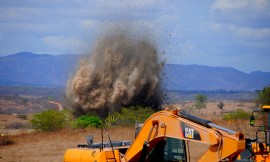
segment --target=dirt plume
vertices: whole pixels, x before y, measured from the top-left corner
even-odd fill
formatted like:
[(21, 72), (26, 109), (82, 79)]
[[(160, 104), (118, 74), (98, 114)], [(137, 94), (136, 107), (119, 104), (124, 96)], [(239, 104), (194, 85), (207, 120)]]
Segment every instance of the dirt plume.
[(131, 35), (124, 32), (118, 32), (104, 36), (96, 42), (92, 52), (89, 56), (81, 60), (78, 68), (74, 75), (68, 80), (66, 93), (68, 98), (74, 103), (80, 106), (82, 110), (86, 111), (94, 109), (107, 109), (112, 111), (124, 106), (136, 105), (145, 106), (150, 106), (156, 108), (160, 107), (161, 99), (160, 82), (159, 80), (162, 64), (159, 60), (157, 51), (155, 47), (155, 44), (148, 39), (138, 39), (140, 38), (132, 39)]

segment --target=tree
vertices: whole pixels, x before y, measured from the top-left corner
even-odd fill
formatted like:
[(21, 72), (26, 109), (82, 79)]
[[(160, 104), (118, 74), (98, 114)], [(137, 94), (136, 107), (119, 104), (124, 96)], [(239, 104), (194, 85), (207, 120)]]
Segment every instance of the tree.
[(205, 102), (208, 100), (206, 99), (208, 99), (206, 95), (200, 94), (199, 94), (195, 96), (196, 104), (195, 102), (195, 107), (199, 109), (207, 107), (206, 106)]
[(208, 100), (206, 99), (208, 99), (206, 95), (200, 94), (198, 94), (198, 96), (197, 94), (195, 98), (196, 102), (203, 103), (206, 101)]
[(223, 102), (219, 102), (217, 106), (221, 111), (222, 114), (223, 112), (224, 103)]
[(257, 95), (256, 102), (257, 104), (262, 106), (263, 105), (270, 105), (270, 86), (266, 86), (268, 87), (264, 87), (263, 90), (257, 90)]

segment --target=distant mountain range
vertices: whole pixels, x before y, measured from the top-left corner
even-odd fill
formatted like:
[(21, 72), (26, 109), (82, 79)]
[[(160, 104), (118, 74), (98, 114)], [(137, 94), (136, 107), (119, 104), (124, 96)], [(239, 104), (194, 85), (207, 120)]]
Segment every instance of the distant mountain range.
[(163, 69), (166, 77), (164, 83), (166, 89), (173, 90), (215, 90), (238, 91), (249, 91), (260, 90), (264, 87), (270, 85), (270, 72), (264, 72), (256, 71), (249, 73), (245, 73), (230, 67), (214, 67), (198, 65), (167, 65)]
[(46, 54), (34, 54), (30, 52), (21, 52), (16, 54), (3, 57), (0, 57), (0, 85), (18, 85), (41, 86), (61, 86), (65, 85), (66, 81), (67, 81), (68, 77), (75, 68), (75, 66), (81, 55), (57, 55), (57, 56)]
[[(162, 85), (166, 90), (210, 90), (243, 91), (253, 91), (264, 87), (270, 85), (270, 72), (264, 72), (256, 71), (249, 73), (242, 72), (230, 67), (214, 67), (198, 65), (187, 65), (165, 64), (162, 73)], [(14, 85), (21, 86), (65, 86), (68, 79), (73, 73), (80, 58), (84, 57), (86, 55), (75, 55), (77, 54), (62, 55), (36, 54), (29, 52), (22, 52), (7, 56), (0, 57), (0, 85), (5, 86), (10, 86)]]

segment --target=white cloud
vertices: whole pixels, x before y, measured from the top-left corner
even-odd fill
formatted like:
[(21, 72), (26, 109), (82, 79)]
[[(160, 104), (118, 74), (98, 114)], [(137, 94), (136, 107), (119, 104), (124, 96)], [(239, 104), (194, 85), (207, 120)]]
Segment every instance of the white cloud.
[(213, 30), (216, 31), (218, 31), (222, 26), (222, 24), (220, 23), (215, 23), (211, 22), (209, 23), (205, 23), (203, 26), (203, 28), (207, 27), (206, 28), (208, 27)]
[(82, 19), (80, 20), (79, 21), (79, 25), (82, 30), (86, 30), (87, 31), (92, 30), (96, 30), (101, 28), (105, 23), (105, 22), (100, 21), (92, 19)]
[(59, 51), (66, 52), (66, 51), (79, 53), (80, 52), (89, 51), (89, 49), (87, 50), (84, 48), (88, 47), (87, 44), (87, 42), (85, 42), (79, 39), (75, 38), (66, 38), (59, 36), (47, 36), (42, 39), (44, 43), (48, 45), (50, 48), (51, 49), (55, 49), (55, 51)]
[(242, 8), (249, 2), (246, 0), (218, 0), (216, 1), (215, 1), (213, 5), (210, 7), (213, 9), (224, 10), (233, 9), (237, 9)]
[(241, 27), (234, 25), (229, 25), (229, 28), (232, 32), (233, 33), (238, 37), (242, 39), (255, 40), (269, 40), (270, 36), (270, 28), (255, 29), (246, 27)]
[(77, 39), (68, 38), (68, 39), (62, 37), (56, 36), (46, 36), (48, 37), (44, 37), (43, 40), (46, 44), (51, 45), (62, 48), (64, 47), (73, 46), (77, 46), (81, 44), (81, 41)]
[(270, 38), (270, 28), (252, 28), (244, 26), (240, 26), (235, 24), (223, 23), (217, 23), (212, 22), (204, 24), (204, 30), (206, 30), (208, 26), (209, 29), (218, 33), (223, 33), (230, 34), (236, 38), (243, 40), (248, 40), (246, 41), (253, 40), (269, 40)]
[(179, 43), (180, 48), (179, 50), (181, 51), (181, 55), (184, 55), (197, 56), (201, 54), (198, 50), (197, 46), (195, 44), (191, 42), (185, 42), (180, 44)]
[(270, 5), (268, 0), (218, 0), (214, 2), (214, 3), (211, 7), (212, 9), (223, 10), (221, 11), (230, 10), (236, 10), (240, 9), (247, 8), (258, 10), (266, 9), (265, 8)]
[(1, 11), (0, 17), (0, 21), (9, 22), (14, 22), (12, 21), (21, 22), (30, 21), (34, 21), (36, 17), (39, 17), (42, 12), (41, 10), (37, 8), (23, 7), (14, 7), (6, 8), (0, 7), (0, 13)]
[(212, 5), (210, 9), (209, 15), (210, 21), (235, 24), (242, 26), (244, 26), (256, 28), (263, 28), (270, 27), (270, 1), (268, 0), (216, 0)]
[(31, 23), (23, 23), (17, 22), (19, 23), (12, 22), (14, 23), (1, 23), (0, 29), (3, 31), (5, 31), (7, 33), (15, 33), (22, 32), (19, 34), (25, 34), (31, 32), (33, 34), (38, 33), (40, 34), (45, 32), (54, 31), (56, 32), (57, 28), (59, 28), (56, 24), (52, 24), (48, 23), (47, 24)]
[(132, 1), (127, 1), (130, 6), (139, 6), (137, 7), (142, 6), (140, 7), (146, 6), (150, 6), (157, 5), (158, 2), (162, 2), (161, 1), (155, 0), (136, 0)]
[[(108, 1), (106, 0), (103, 0), (99, 1), (95, 1), (95, 5), (99, 6), (103, 6), (103, 7), (108, 9), (111, 8), (117, 8), (121, 10), (121, 9), (128, 8), (138, 8), (136, 9), (143, 8), (153, 8), (159, 5), (163, 1), (155, 0), (135, 0), (131, 1), (113, 0)], [(83, 0), (82, 4), (84, 2)]]

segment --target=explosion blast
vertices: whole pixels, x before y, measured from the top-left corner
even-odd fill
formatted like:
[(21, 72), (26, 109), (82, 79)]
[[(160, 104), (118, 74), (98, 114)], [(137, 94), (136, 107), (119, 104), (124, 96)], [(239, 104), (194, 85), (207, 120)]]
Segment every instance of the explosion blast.
[(129, 35), (119, 31), (118, 33), (105, 36), (97, 42), (93, 51), (89, 56), (81, 60), (78, 68), (73, 77), (70, 78), (67, 84), (67, 89), (66, 93), (68, 98), (74, 103), (80, 106), (83, 111), (86, 112), (95, 109), (99, 109), (103, 111), (108, 110), (112, 111), (124, 106), (138, 105), (143, 106), (150, 106), (157, 109), (160, 105), (161, 101), (160, 86), (159, 77), (162, 66), (158, 59), (157, 51), (153, 43), (147, 39), (133, 40)]

